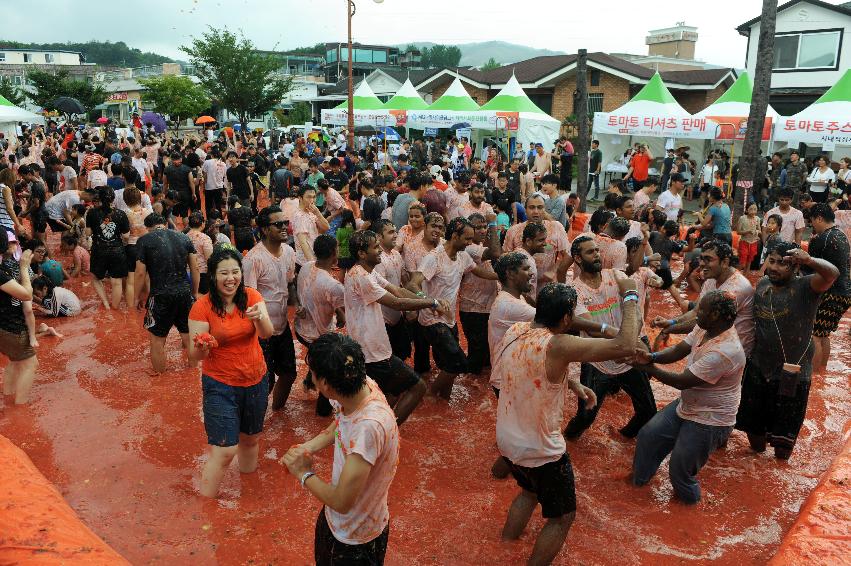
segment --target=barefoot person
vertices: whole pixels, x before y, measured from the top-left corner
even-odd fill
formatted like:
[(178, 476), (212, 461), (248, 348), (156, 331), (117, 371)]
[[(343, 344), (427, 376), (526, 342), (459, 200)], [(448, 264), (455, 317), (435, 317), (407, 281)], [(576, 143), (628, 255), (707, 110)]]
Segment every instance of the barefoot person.
[(377, 382), (382, 391), (390, 397), (399, 424), (403, 423), (421, 401), (427, 387), (412, 368), (393, 355), (380, 306), (385, 306), (398, 311), (429, 309), (438, 309), (442, 313), (449, 313), (449, 304), (434, 298), (419, 297), (407, 290), (391, 284), (375, 270), (381, 259), (381, 248), (378, 236), (372, 231), (358, 231), (353, 234), (349, 242), (351, 252), (359, 261), (346, 275), (344, 302), (349, 334), (362, 346), (366, 362), (366, 373)]
[[(664, 459), (670, 454), (669, 475), (675, 495), (684, 503), (695, 504), (701, 499), (701, 491), (696, 476), (714, 450), (725, 445), (734, 425), (741, 392), (741, 382), (746, 355), (733, 324), (738, 316), (737, 299), (731, 291), (713, 290), (702, 296), (696, 310), (696, 326), (682, 342), (659, 352), (636, 351), (637, 360), (644, 364), (642, 369), (664, 384), (682, 391), (681, 396), (656, 414), (639, 432), (633, 462), (633, 483), (637, 486), (646, 485), (653, 477)], [(680, 372), (660, 368), (658, 364), (670, 364), (688, 357), (685, 369)]]
[(296, 254), (290, 246), (285, 244), (288, 237), (284, 214), (279, 207), (273, 205), (260, 211), (256, 219), (262, 240), (250, 250), (243, 260), (243, 271), (246, 285), (259, 291), (263, 297), (274, 328), (272, 336), (261, 341), (267, 368), (272, 399), (272, 409), (276, 411), (284, 407), (296, 377), (296, 366), (294, 342), (288, 319), (288, 302), (299, 304), (295, 286)]
[[(377, 384), (367, 376), (365, 356), (359, 344), (347, 336), (329, 332), (317, 338), (309, 347), (307, 358), (309, 369), (305, 382), (331, 400), (336, 417), (327, 429), (306, 443), (292, 447), (281, 460), (303, 487), (323, 503), (315, 528), (314, 561), (319, 566), (383, 565), (389, 537), (390, 514), (387, 501), (389, 488), (395, 476), (399, 455), (399, 434), (394, 414)], [(312, 455), (334, 444), (334, 453), (331, 483), (324, 481), (313, 471)]]
[[(751, 446), (757, 452), (763, 452), (768, 444), (774, 447), (775, 458), (786, 459), (790, 457), (805, 417), (812, 373), (812, 335), (821, 294), (829, 290), (839, 275), (837, 268), (826, 260), (813, 258), (794, 243), (782, 241), (773, 246), (767, 256), (765, 268), (766, 276), (757, 283), (754, 299), (755, 343), (743, 377), (741, 400), (736, 420), (736, 428), (746, 432)], [(799, 265), (814, 271), (811, 275), (799, 276)]]
[[(189, 324), (192, 340), (189, 346), (190, 360), (202, 363), (202, 379), (204, 424), (211, 452), (202, 472), (200, 492), (205, 497), (216, 497), (223, 477), (234, 457), (238, 456), (239, 470), (243, 473), (253, 473), (258, 465), (259, 439), (268, 402), (268, 383), (263, 355), (258, 339), (271, 337), (274, 329), (260, 293), (244, 285), (241, 264), (242, 257), (232, 245), (218, 245), (208, 261), (209, 293), (201, 297), (192, 307)], [(211, 335), (215, 340), (204, 339), (206, 334)]]
[[(130, 224), (126, 213), (113, 207), (114, 193), (112, 188), (105, 186), (98, 189), (100, 206), (89, 210), (86, 215), (86, 235), (92, 238), (91, 263), (92, 283), (105, 309), (118, 309), (122, 298), (122, 282), (127, 279), (128, 269), (124, 240), (130, 232)], [(108, 300), (102, 281), (107, 278), (111, 280), (111, 295)]]
[[(392, 284), (401, 287), (404, 274), (404, 258), (396, 247), (397, 237), (398, 237), (395, 225), (389, 220), (381, 219), (372, 224), (371, 229), (380, 236), (381, 252), (381, 261), (376, 267), (377, 272)], [(410, 357), (412, 351), (410, 329), (407, 320), (403, 317), (401, 312), (382, 306), (385, 326), (390, 342), (393, 354), (401, 360), (405, 360)]]
[(577, 300), (575, 289), (564, 284), (550, 283), (540, 291), (534, 321), (514, 324), (503, 337), (493, 371), (500, 374), (501, 386), (497, 411), (496, 434), (499, 451), (507, 461), (512, 474), (522, 490), (512, 503), (502, 533), (503, 540), (513, 540), (520, 537), (539, 503), (545, 523), (535, 542), (528, 564), (550, 564), (562, 548), (575, 515), (576, 503), (573, 472), (560, 426), (567, 387), (588, 407), (593, 407), (596, 401), (594, 392), (576, 381), (566, 378), (570, 363), (610, 360), (633, 353), (639, 330), (638, 299), (634, 281), (624, 276), (617, 280), (618, 302), (623, 304), (623, 324), (615, 339), (579, 338), (568, 334)]
[[(9, 359), (9, 363), (5, 368), (3, 376), (3, 393), (7, 396), (14, 396), (15, 404), (27, 404), (38, 363), (35, 350), (31, 344), (29, 335), (24, 318), (23, 302), (33, 300), (30, 278), (30, 264), (33, 252), (25, 250), (20, 259), (20, 283), (14, 273), (7, 269), (5, 265), (0, 265), (0, 352)], [(9, 245), (8, 232), (0, 226), (0, 255), (6, 253)]]
[[(136, 245), (136, 263), (135, 280), (142, 282), (148, 274), (150, 281), (150, 293), (147, 300), (144, 325), (150, 334), (150, 352), (153, 371), (159, 373), (165, 371), (167, 358), (165, 348), (167, 337), (173, 325), (177, 328), (185, 349), (189, 352), (189, 315), (200, 283), (195, 249), (187, 235), (166, 228), (166, 220), (156, 212), (145, 217), (144, 224), (150, 231), (138, 239)], [(139, 296), (142, 285), (135, 287), (133, 304), (139, 304)], [(190, 272), (191, 284), (186, 277), (187, 266)], [(190, 356), (190, 366), (194, 366)]]

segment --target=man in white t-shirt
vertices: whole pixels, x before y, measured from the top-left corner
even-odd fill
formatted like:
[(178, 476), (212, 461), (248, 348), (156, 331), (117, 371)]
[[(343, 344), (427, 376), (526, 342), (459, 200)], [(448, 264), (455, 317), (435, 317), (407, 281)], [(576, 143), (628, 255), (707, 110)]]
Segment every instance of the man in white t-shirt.
[[(645, 365), (638, 366), (664, 384), (682, 391), (681, 396), (656, 414), (639, 432), (633, 463), (633, 483), (638, 486), (646, 485), (653, 477), (664, 459), (670, 454), (669, 475), (676, 496), (686, 504), (695, 504), (701, 499), (701, 491), (696, 476), (713, 451), (725, 445), (735, 424), (741, 393), (741, 384), (746, 358), (734, 325), (738, 315), (735, 297), (729, 292), (717, 290), (704, 295), (697, 308), (697, 326), (683, 341), (660, 352), (636, 351), (636, 360)], [(688, 356), (686, 368), (680, 372), (663, 369), (657, 364), (671, 364)]]
[(95, 197), (95, 193), (84, 190), (74, 190), (73, 189), (58, 193), (46, 201), (45, 208), (48, 214), (48, 222), (53, 232), (61, 232), (69, 229), (72, 222), (71, 215), (74, 205), (92, 201)]
[(666, 214), (667, 220), (678, 221), (679, 213), (682, 208), (682, 199), (681, 194), (685, 186), (685, 180), (682, 174), (676, 173), (670, 176), (670, 184), (669, 189), (663, 192), (657, 200), (656, 204), (656, 208), (662, 211)]
[(431, 346), (435, 362), (440, 371), (432, 386), (432, 392), (448, 400), (457, 374), (468, 372), (468, 360), (460, 345), (455, 317), (457, 301), (461, 283), (464, 275), (470, 273), (482, 278), (496, 280), (496, 273), (475, 261), (465, 250), (473, 243), (474, 229), (468, 218), (458, 217), (449, 223), (446, 232), (448, 238), (443, 245), (439, 245), (422, 259), (416, 272), (412, 274), (407, 288), (415, 293), (422, 293), (446, 301), (450, 307), (448, 312), (441, 313), (425, 310), (418, 313), (418, 321), (425, 340)]
[[(333, 423), (321, 433), (306, 443), (291, 448), (282, 459), (291, 474), (323, 504), (315, 529), (315, 564), (383, 564), (388, 542), (390, 515), (387, 501), (389, 489), (395, 475), (399, 457), (399, 433), (393, 411), (375, 381), (367, 377), (365, 369), (365, 355), (360, 345), (349, 337), (334, 332), (319, 336), (309, 347), (307, 359), (310, 371), (306, 381), (331, 400), (335, 415)], [(312, 455), (333, 445), (334, 453), (331, 482), (326, 482), (314, 473)]]
[[(578, 438), (593, 422), (606, 396), (622, 389), (630, 396), (635, 412), (628, 423), (618, 431), (627, 438), (634, 438), (643, 425), (651, 419), (656, 412), (655, 398), (647, 377), (643, 372), (619, 361), (613, 360), (593, 362), (582, 365), (580, 380), (582, 384), (594, 390), (598, 402), (592, 409), (580, 404), (576, 414), (569, 422), (565, 431), (566, 438)], [(572, 243), (571, 253), (579, 273), (572, 282), (578, 296), (577, 305), (581, 305), (588, 311), (581, 316), (601, 325), (601, 329), (604, 334), (609, 327), (620, 328), (624, 322), (617, 282), (620, 272), (612, 269), (604, 269), (599, 247), (597, 241), (589, 236), (581, 236)], [(640, 342), (636, 342), (635, 347), (639, 347)], [(583, 336), (589, 335), (584, 331)]]
[(777, 214), (782, 218), (782, 225), (780, 231), (780, 236), (782, 240), (796, 243), (800, 245), (803, 231), (806, 226), (802, 211), (792, 206), (793, 192), (790, 188), (784, 188), (777, 191), (778, 201), (778, 205), (765, 213), (763, 221), (763, 232), (765, 233), (768, 220), (771, 216)]

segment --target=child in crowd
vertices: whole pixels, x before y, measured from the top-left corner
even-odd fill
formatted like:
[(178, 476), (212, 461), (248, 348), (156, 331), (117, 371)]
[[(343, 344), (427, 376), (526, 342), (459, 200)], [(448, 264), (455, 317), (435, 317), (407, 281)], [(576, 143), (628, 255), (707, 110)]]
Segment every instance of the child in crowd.
[[(49, 316), (56, 317), (64, 316), (67, 317), (79, 315), (81, 311), (81, 305), (78, 297), (70, 290), (62, 287), (54, 286), (48, 277), (41, 275), (32, 280), (33, 298), (35, 304), (39, 311)], [(42, 324), (38, 330), (38, 334), (47, 333), (56, 334), (46, 330), (46, 325)]]
[(337, 230), (335, 236), (338, 243), (338, 266), (341, 271), (340, 281), (344, 280), (346, 272), (356, 263), (356, 258), (352, 256), (349, 247), (349, 240), (352, 234), (357, 230), (354, 215), (351, 210), (344, 209), (341, 215), (342, 220), (340, 226)]
[(60, 246), (60, 251), (71, 255), (73, 263), (70, 270), (66, 270), (67, 274), (67, 278), (74, 278), (80, 275), (89, 273), (90, 269), (90, 255), (89, 251), (79, 245), (78, 237), (70, 232), (67, 232), (62, 235)]
[(783, 224), (783, 218), (778, 214), (773, 214), (768, 217), (765, 228), (765, 231), (762, 236), (763, 240), (762, 244), (763, 246), (762, 253), (760, 257), (760, 263), (761, 265), (759, 273), (760, 277), (764, 274), (766, 258), (775, 244), (783, 240), (779, 234)]
[[(9, 245), (6, 252), (2, 257), (2, 262), (4, 267), (14, 278), (20, 282), (20, 265), (18, 259), (22, 251), (22, 247), (19, 244), (14, 233), (7, 231), (9, 241)], [(39, 346), (36, 333), (35, 318), (32, 301), (20, 301), (29, 338), (30, 346), (34, 348)], [(35, 279), (35, 274), (32, 268), (30, 268), (30, 280)], [(36, 265), (36, 258), (31, 261)], [(12, 299), (14, 302), (18, 299)]]
[(72, 206), (72, 223), (70, 233), (76, 236), (80, 245), (87, 250), (91, 250), (91, 238), (86, 235), (86, 225), (85, 218), (87, 207), (83, 204), (77, 204)]
[(739, 266), (743, 274), (747, 278), (750, 274), (751, 268), (751, 264), (758, 255), (761, 229), (761, 220), (757, 214), (758, 208), (756, 204), (752, 203), (748, 207), (745, 215), (740, 217), (737, 228), (740, 237), (738, 249), (739, 262)]

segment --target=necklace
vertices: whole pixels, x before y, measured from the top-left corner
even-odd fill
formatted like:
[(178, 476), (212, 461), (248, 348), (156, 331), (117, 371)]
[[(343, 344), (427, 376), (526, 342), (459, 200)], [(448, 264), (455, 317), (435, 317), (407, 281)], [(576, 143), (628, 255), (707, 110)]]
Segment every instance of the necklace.
[[(783, 355), (784, 365), (788, 364), (788, 360), (783, 343), (782, 338), (773, 308), (773, 287), (769, 289), (769, 304), (772, 317), (778, 336), (778, 339), (781, 347), (781, 351)], [(812, 334), (811, 334), (807, 345), (799, 359), (796, 365), (800, 366), (801, 362), (809, 349), (812, 342)]]

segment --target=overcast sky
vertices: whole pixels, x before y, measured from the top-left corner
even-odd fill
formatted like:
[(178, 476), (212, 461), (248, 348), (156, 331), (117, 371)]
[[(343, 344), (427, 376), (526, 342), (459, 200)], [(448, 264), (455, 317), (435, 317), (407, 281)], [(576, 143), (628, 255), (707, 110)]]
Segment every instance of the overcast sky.
[[(743, 67), (747, 40), (733, 28), (760, 14), (761, 0), (726, 0), (716, 4), (702, 0), (681, 0), (671, 3), (624, 0), (534, 0), (526, 2), (504, 0), (385, 0), (380, 5), (371, 0), (358, 0), (353, 26), (354, 40), (364, 43), (395, 44), (419, 41), (460, 44), (494, 39), (571, 53), (584, 46), (590, 51), (646, 53), (645, 36), (648, 30), (674, 25), (678, 20), (698, 28), (697, 59), (724, 66)], [(244, 31), (260, 49), (287, 49), (319, 42), (346, 41), (345, 0), (146, 0), (124, 3), (107, 0), (45, 0), (37, 5), (50, 13), (51, 26), (35, 18), (31, 3), (4, 1), (1, 38), (22, 41), (45, 42), (54, 41), (123, 40), (132, 47), (186, 60), (178, 46), (187, 43), (192, 35), (200, 35), (207, 25)]]

